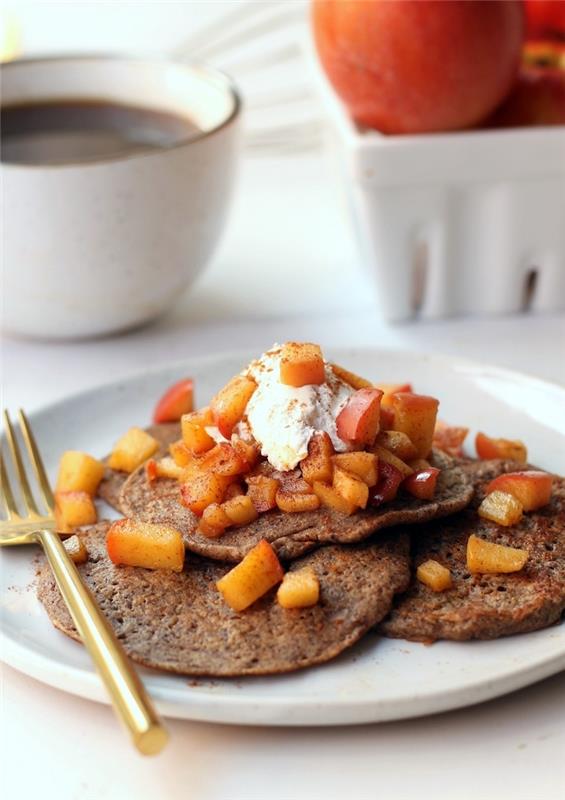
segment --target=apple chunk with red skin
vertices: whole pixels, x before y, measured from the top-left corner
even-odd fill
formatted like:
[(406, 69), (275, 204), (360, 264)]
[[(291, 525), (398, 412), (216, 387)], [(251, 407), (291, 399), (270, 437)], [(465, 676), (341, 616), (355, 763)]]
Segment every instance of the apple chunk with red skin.
[(386, 462), (379, 462), (378, 471), (379, 478), (377, 484), (371, 491), (369, 499), (369, 505), (376, 507), (392, 500), (396, 497), (399, 488), (404, 476), (396, 467)]
[(252, 379), (242, 376), (236, 376), (225, 385), (212, 400), (210, 406), (215, 424), (226, 439), (230, 439), (235, 425), (242, 419), (248, 402), (256, 388), (256, 384)]
[(394, 430), (400, 431), (406, 434), (417, 449), (417, 458), (427, 458), (431, 450), (436, 423), (439, 401), (435, 398), (428, 396), (411, 393), (397, 393), (392, 396), (394, 415)]
[(492, 438), (479, 431), (476, 436), (475, 443), (477, 454), (480, 459), (505, 459), (515, 461), (524, 465), (527, 460), (527, 449), (523, 442), (519, 440), (510, 440), (502, 438)]
[(501, 491), (511, 495), (519, 501), (526, 512), (536, 510), (550, 503), (553, 480), (553, 476), (545, 472), (532, 470), (503, 474), (492, 480), (486, 488), (486, 493), (489, 494), (495, 491)]
[(181, 380), (170, 386), (157, 403), (153, 415), (153, 423), (158, 424), (180, 421), (182, 416), (193, 411), (194, 393), (193, 381), (189, 378)]
[(405, 490), (415, 497), (422, 500), (430, 500), (434, 497), (438, 478), (440, 470), (430, 466), (429, 468), (417, 471), (405, 478), (402, 485)]
[(363, 388), (354, 392), (338, 415), (336, 421), (337, 435), (345, 442), (362, 448), (373, 443), (379, 430), (380, 410), (380, 403), (383, 392), (375, 388)]

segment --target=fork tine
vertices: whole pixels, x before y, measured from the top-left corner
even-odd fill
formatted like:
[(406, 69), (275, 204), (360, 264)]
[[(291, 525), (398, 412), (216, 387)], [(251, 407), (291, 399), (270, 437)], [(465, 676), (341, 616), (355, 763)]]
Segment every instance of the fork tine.
[(0, 499), (6, 511), (8, 518), (11, 519), (19, 518), (17, 511), (17, 507), (13, 496), (9, 479), (2, 454), (0, 451)]
[(52, 513), (55, 506), (54, 497), (52, 491), (31, 427), (23, 410), (20, 408), (18, 413), (20, 425), (31, 463), (42, 492), (45, 503)]
[(35, 514), (40, 515), (30, 489), (19, 448), (9, 416), (7, 411), (4, 411), (4, 416), (7, 438), (10, 450), (20, 484), (22, 493), (23, 501), (28, 514)]

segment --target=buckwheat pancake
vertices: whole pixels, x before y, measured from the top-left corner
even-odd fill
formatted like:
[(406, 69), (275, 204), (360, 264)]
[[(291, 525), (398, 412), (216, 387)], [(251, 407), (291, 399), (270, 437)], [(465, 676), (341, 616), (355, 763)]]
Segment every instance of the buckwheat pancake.
[[(182, 674), (216, 676), (260, 675), (287, 672), (327, 661), (355, 643), (366, 631), (380, 621), (390, 610), (394, 593), (405, 589), (409, 581), (408, 536), (400, 534), (371, 544), (323, 547), (294, 563), (290, 569), (312, 566), (320, 581), (320, 601), (316, 606), (300, 609), (284, 609), (277, 603), (274, 589), (242, 613), (231, 611), (214, 584), (231, 566), (189, 554), (183, 573), (114, 566), (106, 553), (105, 536), (109, 523), (101, 523), (80, 534), (88, 548), (89, 560), (78, 568), (131, 659), (144, 665)], [(76, 640), (79, 636), (61, 598), (48, 565), (44, 563), (39, 572), (38, 595), (55, 627)]]
[[(129, 477), (128, 473), (115, 470), (107, 467), (102, 481), (99, 486), (97, 495), (117, 511), (121, 511), (119, 503), (120, 494), (124, 484)], [(159, 457), (165, 455), (169, 444), (180, 438), (181, 433), (180, 423), (169, 423), (153, 425), (145, 429), (147, 432), (160, 442), (160, 449), (157, 454)]]
[[(517, 525), (504, 527), (480, 518), (475, 511), (484, 496), (485, 484), (497, 475), (524, 467), (511, 462), (488, 461), (473, 463), (469, 468), (480, 481), (473, 501), (469, 509), (451, 518), (421, 526), (412, 538), (413, 568), (430, 558), (436, 560), (451, 570), (454, 585), (450, 590), (435, 593), (413, 577), (409, 590), (398, 598), (391, 614), (380, 626), (379, 631), (390, 637), (424, 641), (440, 639), (464, 640), (471, 639), (488, 639), (540, 629), (559, 620), (565, 608), (565, 478), (555, 478), (551, 503), (535, 512), (526, 513)], [(466, 565), (466, 544), (471, 533), (498, 544), (527, 549), (530, 557), (522, 571), (509, 574), (470, 574)]]
[(238, 562), (262, 537), (270, 542), (281, 559), (292, 560), (321, 545), (333, 543), (350, 544), (364, 540), (378, 530), (401, 524), (420, 523), (457, 512), (467, 506), (473, 494), (472, 482), (465, 471), (448, 456), (438, 451), (433, 454), (432, 463), (442, 468), (433, 500), (423, 501), (404, 494), (382, 507), (358, 512), (348, 517), (340, 513), (324, 508), (309, 512), (287, 513), (276, 510), (261, 515), (252, 524), (228, 530), (218, 539), (211, 539), (197, 532), (198, 518), (180, 503), (179, 485), (175, 480), (161, 479), (149, 484), (142, 467), (132, 475), (123, 486), (119, 501), (120, 509), (125, 516), (150, 522), (168, 524), (182, 532), (187, 549), (206, 557), (227, 562)]

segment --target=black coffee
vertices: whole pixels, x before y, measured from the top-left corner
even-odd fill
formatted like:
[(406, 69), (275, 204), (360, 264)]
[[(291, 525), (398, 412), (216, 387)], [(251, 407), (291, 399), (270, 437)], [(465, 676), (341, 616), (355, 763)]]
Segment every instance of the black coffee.
[(168, 148), (195, 136), (201, 131), (190, 118), (166, 112), (108, 102), (76, 99), (1, 106), (0, 126), (1, 160), (8, 163), (45, 164), (86, 161), (149, 150)]

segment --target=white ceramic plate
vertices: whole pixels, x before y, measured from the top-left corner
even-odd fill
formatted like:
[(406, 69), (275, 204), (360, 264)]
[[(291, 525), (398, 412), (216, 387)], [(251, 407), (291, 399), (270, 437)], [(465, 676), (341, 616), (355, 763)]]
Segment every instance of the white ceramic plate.
[[(442, 641), (430, 646), (367, 635), (358, 645), (331, 663), (285, 676), (223, 680), (195, 680), (142, 669), (146, 684), (163, 714), (176, 717), (229, 723), (279, 725), (334, 725), (392, 720), (439, 712), (480, 702), (526, 686), (565, 668), (565, 623), (542, 631), (488, 642), (451, 643)], [(412, 380), (417, 390), (441, 397), (441, 418), (494, 435), (523, 439), (528, 443), (531, 460), (552, 471), (565, 473), (565, 390), (533, 378), (485, 366), (443, 358), (384, 351), (331, 352), (336, 361), (361, 374), (386, 382)], [(31, 419), (50, 474), (54, 477), (58, 457), (65, 448), (81, 449), (102, 456), (131, 424), (146, 424), (157, 396), (174, 380), (189, 375), (196, 379), (198, 402), (202, 404), (249, 359), (247, 353), (168, 366), (74, 396), (33, 414)], [(106, 702), (104, 691), (82, 647), (53, 629), (34, 594), (33, 550), (21, 548), (1, 552), (1, 656), (10, 665), (46, 683), (87, 698)]]

